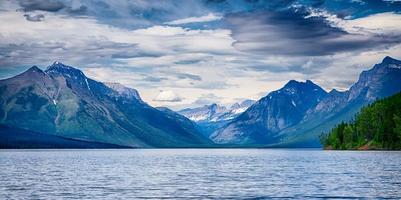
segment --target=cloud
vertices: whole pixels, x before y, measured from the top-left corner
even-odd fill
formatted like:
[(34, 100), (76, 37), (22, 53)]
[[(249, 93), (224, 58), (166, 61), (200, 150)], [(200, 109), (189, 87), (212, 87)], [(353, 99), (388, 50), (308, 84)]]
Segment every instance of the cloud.
[(383, 37), (387, 37), (392, 38), (396, 36), (401, 34), (401, 14), (390, 12), (383, 13), (375, 14), (360, 18), (353, 19), (347, 20), (342, 20), (336, 23), (345, 30), (351, 33), (355, 34), (360, 33), (365, 34), (382, 35)]
[[(6, 77), (17, 74), (33, 64), (44, 67), (56, 60), (78, 67), (90, 77), (100, 81), (118, 82), (138, 90), (145, 101), (155, 106), (168, 106), (172, 108), (194, 107), (197, 103), (216, 102), (226, 105), (236, 102), (238, 98), (259, 99), (261, 95), (280, 88), (290, 79), (302, 80), (311, 79), (329, 90), (333, 88), (343, 89), (358, 78), (358, 74), (387, 55), (398, 57), (401, 53), (401, 45), (399, 41), (401, 22), (398, 3), (364, 0), (365, 4), (337, 1), (311, 0), (307, 6), (298, 0), (278, 1), (200, 1), (196, 0), (174, 1), (117, 0), (113, 1), (82, 0), (52, 1), (61, 3), (65, 6), (58, 10), (43, 6), (26, 5), (26, 9), (19, 5), (19, 1), (0, 1), (0, 75)], [(172, 91), (180, 97), (180, 101), (158, 101), (155, 97), (161, 91)], [(222, 17), (217, 21), (209, 21), (213, 16)], [(173, 25), (165, 24), (174, 21), (181, 23)], [(31, 20), (44, 20), (34, 24)]]
[(177, 95), (177, 94), (170, 90), (166, 90), (164, 91), (160, 91), (160, 93), (153, 99), (154, 101), (165, 102), (178, 102), (182, 101), (182, 98)]
[(384, 0), (382, 1), (394, 3), (397, 2), (401, 2), (401, 0)]
[[(130, 30), (105, 25), (94, 19), (85, 17), (75, 18), (68, 17), (51, 13), (46, 13), (46, 23), (32, 23), (26, 20), (42, 20), (41, 14), (37, 15), (26, 14), (24, 19), (19, 12), (11, 11), (0, 12), (0, 21), (8, 21), (13, 23), (0, 23), (0, 29), (3, 30), (0, 37), (1, 51), (3, 56), (2, 63), (10, 65), (39, 64), (47, 64), (59, 59), (68, 60), (70, 64), (78, 64), (83, 65), (87, 64), (102, 63), (113, 64), (122, 63), (129, 64), (132, 58), (141, 57), (142, 63), (138, 62), (132, 64), (157, 66), (156, 57), (160, 57), (164, 55), (172, 55), (169, 57), (162, 57), (160, 65), (166, 66), (180, 60), (180, 57), (186, 58), (181, 54), (200, 53), (227, 52), (232, 51), (231, 44), (233, 40), (229, 36), (230, 32), (224, 29), (208, 30), (193, 30), (179, 27), (161, 26), (154, 26), (142, 29)], [(181, 78), (185, 77), (199, 80), (199, 77), (185, 75), (181, 74)], [(163, 61), (164, 58), (169, 58), (168, 62)]]
[(28, 14), (24, 14), (24, 17), (29, 21), (37, 22), (42, 21), (44, 20), (45, 16), (42, 14), (32, 15)]
[(237, 41), (233, 44), (237, 49), (242, 51), (268, 55), (307, 56), (313, 56), (332, 55), (337, 53), (364, 50), (373, 48), (378, 49), (386, 48), (392, 45), (398, 44), (401, 39), (401, 35), (389, 35), (375, 34), (371, 32), (349, 32), (343, 27), (339, 26), (347, 23), (352, 25), (352, 20), (349, 21), (336, 18), (337, 25), (329, 20), (328, 16), (316, 14), (304, 8), (295, 7), (286, 10), (274, 11), (264, 11), (249, 13), (239, 13), (227, 15), (227, 20), (228, 26), (232, 31), (232, 37)]
[(195, 100), (193, 104), (194, 104), (198, 106), (209, 105), (215, 103), (219, 104), (219, 103), (222, 98), (212, 93), (208, 93), (206, 94), (202, 94), (196, 101)]
[(64, 8), (66, 6), (61, 2), (57, 1), (45, 0), (19, 0), (19, 4), (23, 9), (25, 12), (38, 10), (42, 11), (55, 12), (60, 10)]
[(186, 73), (177, 73), (177, 77), (180, 79), (189, 79), (197, 81), (201, 81), (202, 79), (200, 76)]
[(222, 16), (214, 14), (215, 13), (210, 13), (208, 14), (203, 16), (197, 17), (191, 17), (183, 19), (176, 20), (168, 22), (163, 23), (165, 24), (170, 25), (178, 25), (192, 23), (201, 23), (214, 21), (221, 20), (222, 18)]
[(147, 76), (141, 80), (144, 80), (142, 81), (153, 82), (161, 82), (165, 80), (169, 80), (167, 78), (159, 77)]
[(352, 3), (357, 3), (361, 5), (365, 5), (367, 3), (362, 0), (351, 0)]

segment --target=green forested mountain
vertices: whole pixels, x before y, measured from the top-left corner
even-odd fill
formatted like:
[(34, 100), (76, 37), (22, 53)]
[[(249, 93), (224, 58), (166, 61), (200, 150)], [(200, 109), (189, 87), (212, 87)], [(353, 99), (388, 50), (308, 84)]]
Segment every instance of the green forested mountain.
[(343, 122), (339, 124), (328, 133), (321, 136), (321, 141), (326, 149), (358, 149), (362, 150), (375, 149), (380, 149), (397, 150), (401, 149), (401, 93), (397, 93), (396, 95), (377, 101), (367, 106), (362, 108), (352, 121), (348, 123)]

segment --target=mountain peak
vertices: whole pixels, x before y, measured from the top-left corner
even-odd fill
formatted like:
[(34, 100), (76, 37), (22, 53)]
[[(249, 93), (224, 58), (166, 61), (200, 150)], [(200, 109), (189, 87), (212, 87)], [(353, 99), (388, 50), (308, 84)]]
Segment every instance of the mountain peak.
[(285, 86), (289, 86), (294, 85), (302, 83), (300, 82), (295, 80), (291, 80), (288, 82), (287, 83)]
[(127, 87), (124, 85), (120, 83), (116, 82), (105, 82), (104, 84), (108, 87), (115, 91), (121, 95), (128, 97), (132, 97), (142, 102), (142, 101), (139, 94), (137, 90), (132, 88)]
[(230, 108), (232, 110), (245, 107), (247, 108), (251, 106), (251, 105), (255, 103), (255, 101), (250, 99), (246, 99), (246, 100), (241, 101), (243, 102), (238, 102), (231, 105)]
[(336, 93), (340, 93), (339, 92), (338, 90), (334, 88), (335, 89), (333, 89), (328, 93), (334, 93), (332, 94)]
[(31, 67), (24, 72), (17, 76), (22, 77), (20, 76), (24, 77), (28, 77), (30, 79), (35, 79), (35, 77), (41, 76), (45, 75), (44, 71), (42, 70), (38, 67), (34, 65), (34, 66)]
[(311, 84), (315, 85), (315, 83), (308, 79), (308, 81), (307, 79), (305, 83), (307, 84)]
[(305, 82), (293, 80), (291, 80), (286, 84), (284, 85), (283, 89), (295, 89), (305, 87), (311, 87), (320, 88), (319, 86), (314, 83), (310, 80), (306, 80)]
[(62, 69), (68, 69), (79, 70), (77, 69), (72, 67), (64, 64), (58, 61), (54, 61), (52, 65), (48, 66), (46, 70)]
[(35, 66), (30, 67), (26, 72), (38, 72), (43, 73), (43, 71), (41, 69), (34, 65)]
[[(401, 69), (401, 61), (393, 58), (389, 56), (385, 56), (387, 57), (384, 57), (381, 63), (375, 64), (373, 68), (367, 71), (375, 71), (380, 69), (382, 70), (394, 68), (399, 69)], [(361, 76), (363, 74), (362, 72)]]
[(78, 69), (64, 64), (58, 61), (55, 61), (52, 65), (48, 66), (46, 70), (45, 71), (46, 73), (55, 74), (59, 74), (70, 77), (85, 77), (85, 76), (82, 71)]
[(401, 63), (401, 61), (393, 58), (389, 56), (386, 56), (382, 61), (382, 63), (387, 64)]
[(214, 108), (212, 107), (217, 107), (218, 105), (216, 103), (212, 103), (212, 105), (211, 103), (209, 107)]

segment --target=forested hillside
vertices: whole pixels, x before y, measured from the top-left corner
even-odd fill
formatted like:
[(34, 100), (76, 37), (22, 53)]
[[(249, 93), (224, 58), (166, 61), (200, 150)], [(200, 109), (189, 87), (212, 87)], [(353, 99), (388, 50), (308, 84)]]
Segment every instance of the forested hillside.
[(361, 109), (361, 110), (350, 123), (346, 123), (344, 122), (339, 124), (327, 134), (322, 134), (321, 141), (325, 148), (326, 149), (357, 149), (361, 150), (378, 149), (398, 150), (401, 149), (401, 93), (392, 96), (375, 102)]

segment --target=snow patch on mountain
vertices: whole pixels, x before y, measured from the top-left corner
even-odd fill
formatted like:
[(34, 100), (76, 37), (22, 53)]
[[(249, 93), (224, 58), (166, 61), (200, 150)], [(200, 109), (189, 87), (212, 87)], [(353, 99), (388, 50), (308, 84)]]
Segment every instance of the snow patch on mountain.
[(226, 108), (225, 106), (221, 106), (216, 104), (206, 105), (201, 107), (195, 108), (190, 108), (179, 111), (177, 112), (196, 122), (215, 122), (231, 120), (232, 119), (244, 112), (247, 108), (251, 106), (254, 102), (253, 100), (245, 100), (244, 102), (238, 103), (233, 104), (230, 108)]

